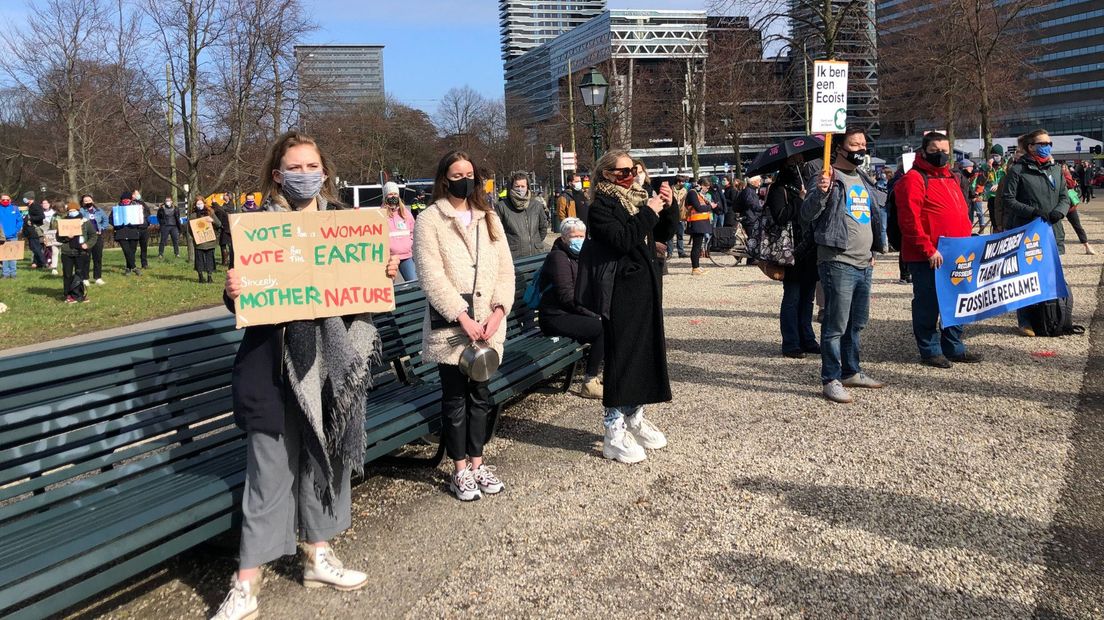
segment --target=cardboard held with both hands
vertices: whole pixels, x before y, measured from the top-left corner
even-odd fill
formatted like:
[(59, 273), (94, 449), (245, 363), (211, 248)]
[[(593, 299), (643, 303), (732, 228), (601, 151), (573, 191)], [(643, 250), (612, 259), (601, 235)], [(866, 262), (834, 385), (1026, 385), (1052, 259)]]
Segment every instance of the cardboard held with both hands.
[(196, 244), (216, 241), (216, 236), (211, 217), (201, 217), (188, 221)]
[(57, 235), (65, 238), (80, 237), (83, 233), (83, 226), (84, 220), (81, 218), (61, 218), (57, 220)]
[(22, 260), (24, 257), (24, 241), (8, 241), (5, 243), (0, 244), (0, 260)]
[(237, 327), (373, 312), (388, 312), (395, 308), (393, 282), (385, 273), (390, 256), (388, 222), (380, 210), (337, 210), (304, 212), (267, 212), (230, 215), (230, 224), (235, 254), (235, 271), (241, 280), (241, 293), (235, 302)]

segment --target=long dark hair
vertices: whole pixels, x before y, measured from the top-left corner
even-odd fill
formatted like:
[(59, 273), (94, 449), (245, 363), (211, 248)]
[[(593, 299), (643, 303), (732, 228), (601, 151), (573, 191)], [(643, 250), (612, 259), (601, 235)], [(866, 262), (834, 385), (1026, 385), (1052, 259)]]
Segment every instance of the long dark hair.
[[(435, 202), (443, 198), (447, 199), (449, 195), (448, 190), (448, 171), (452, 164), (458, 161), (467, 161), (472, 164), (474, 176), (474, 190), (466, 201), (470, 209), (484, 211), (489, 224), (496, 216), (484, 192), (484, 182), (478, 166), (474, 162), (470, 155), (463, 151), (455, 150), (447, 153), (442, 157), (438, 164), (433, 187), (432, 199)], [(498, 241), (493, 226), (488, 225), (488, 231), (491, 241)]]

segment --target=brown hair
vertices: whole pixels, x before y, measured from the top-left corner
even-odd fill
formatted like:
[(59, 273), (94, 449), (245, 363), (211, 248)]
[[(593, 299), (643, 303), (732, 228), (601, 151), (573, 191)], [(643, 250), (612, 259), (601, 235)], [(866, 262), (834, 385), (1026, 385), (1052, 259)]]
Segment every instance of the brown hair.
[(1037, 138), (1042, 135), (1049, 135), (1048, 131), (1040, 128), (1020, 136), (1017, 140), (1018, 146), (1026, 153), (1028, 153), (1028, 146)]
[[(470, 155), (463, 151), (455, 150), (447, 153), (442, 157), (438, 164), (433, 186), (432, 198), (434, 202), (449, 196), (448, 189), (449, 181), (447, 177), (448, 171), (452, 164), (458, 161), (467, 161), (472, 164), (474, 185), (474, 190), (466, 201), (468, 208), (485, 212), (489, 224), (495, 217), (495, 213), (490, 205), (484, 192), (484, 180), (479, 168), (475, 163)], [(489, 225), (488, 232), (491, 241), (497, 241), (494, 227)]]
[(599, 183), (610, 183), (605, 177), (603, 173), (615, 169), (617, 160), (623, 158), (621, 157), (632, 159), (627, 150), (612, 150), (605, 153), (598, 161), (595, 165), (594, 170), (591, 176), (590, 199), (594, 200)]
[(301, 145), (309, 145), (314, 146), (320, 157), (325, 178), (319, 194), (328, 204), (339, 205), (334, 178), (334, 168), (332, 162), (320, 148), (312, 137), (296, 131), (289, 131), (281, 136), (271, 145), (260, 174), (262, 201), (274, 203), (289, 210), (290, 206), (283, 195), (281, 186), (273, 179), (272, 172), (280, 168), (283, 157), (290, 148)]

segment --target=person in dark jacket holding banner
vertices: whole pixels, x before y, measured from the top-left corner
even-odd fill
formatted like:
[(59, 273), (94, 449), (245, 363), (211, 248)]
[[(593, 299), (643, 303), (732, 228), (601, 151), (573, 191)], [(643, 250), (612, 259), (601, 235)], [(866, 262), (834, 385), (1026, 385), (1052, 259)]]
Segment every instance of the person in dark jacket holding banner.
[[(1051, 225), (1059, 254), (1064, 254), (1065, 229), (1062, 220), (1066, 218), (1071, 206), (1065, 181), (1060, 168), (1051, 157), (1052, 144), (1047, 130), (1039, 129), (1021, 136), (1017, 141), (1024, 155), (1010, 167), (1003, 181), (1004, 185), (1000, 198), (1004, 219), (1004, 231), (1025, 225), (1037, 218), (1042, 219)], [(1026, 311), (1023, 309), (1016, 311), (1021, 334), (1031, 337), (1035, 336)]]
[(668, 371), (662, 308), (662, 283), (655, 242), (673, 236), (678, 213), (670, 189), (665, 184), (657, 195), (648, 199), (646, 190), (635, 183), (632, 171), (632, 160), (626, 151), (614, 150), (605, 154), (596, 164), (588, 224), (589, 236), (581, 251), (575, 296), (579, 305), (602, 317), (606, 352), (603, 380), (603, 404), (605, 408), (603, 454), (605, 458), (633, 464), (647, 458), (642, 448), (659, 449), (667, 445), (666, 437), (644, 416), (645, 404), (669, 402), (672, 398)]
[(939, 306), (936, 291), (936, 271), (945, 261), (937, 247), (939, 237), (969, 237), (973, 233), (968, 206), (959, 181), (950, 170), (950, 142), (945, 134), (933, 132), (925, 135), (912, 169), (895, 186), (895, 195), (902, 241), (901, 256), (911, 275), (913, 284), (912, 317), (913, 330), (923, 364), (938, 368), (952, 368), (953, 362), (976, 363), (982, 361), (980, 356), (966, 351), (962, 338), (963, 328), (959, 326), (945, 326), (938, 331)]
[[(115, 242), (122, 248), (125, 261), (125, 270), (123, 275), (127, 276), (131, 274), (141, 275), (141, 271), (137, 267), (135, 260), (141, 233), (138, 224), (113, 225)], [(120, 195), (118, 206), (128, 206), (132, 204), (134, 192), (128, 191)], [(143, 209), (143, 220), (144, 218), (144, 207)]]
[(807, 194), (803, 184), (800, 168), (803, 160), (801, 155), (795, 155), (787, 160), (776, 181), (768, 191), (765, 206), (774, 224), (781, 227), (792, 225), (794, 253), (794, 265), (786, 267), (783, 279), (783, 296), (780, 309), (780, 328), (782, 340), (782, 352), (787, 358), (803, 359), (809, 353), (820, 354), (821, 350), (812, 326), (814, 298), (818, 279), (816, 245), (800, 224), (799, 217), (802, 203)]
[(861, 128), (849, 128), (832, 143), (835, 155), (830, 174), (820, 176), (814, 188), (808, 192), (801, 209), (801, 222), (817, 244), (818, 271), (825, 295), (825, 311), (821, 334), (822, 380), (824, 396), (835, 403), (849, 403), (853, 400), (846, 387), (882, 389), (884, 384), (863, 373), (860, 364), (860, 333), (868, 321), (874, 259), (873, 251), (883, 251), (881, 235), (874, 232), (882, 230), (880, 212), (886, 197), (857, 167), (866, 160), (866, 134)]
[[(66, 303), (88, 302), (84, 281), (90, 258), (90, 250), (99, 240), (99, 234), (93, 221), (81, 218), (79, 206), (75, 201), (67, 204), (66, 219), (81, 221), (81, 235), (75, 237), (57, 236), (63, 269), (63, 284)], [(60, 218), (54, 218), (50, 225), (53, 230), (58, 231)]]

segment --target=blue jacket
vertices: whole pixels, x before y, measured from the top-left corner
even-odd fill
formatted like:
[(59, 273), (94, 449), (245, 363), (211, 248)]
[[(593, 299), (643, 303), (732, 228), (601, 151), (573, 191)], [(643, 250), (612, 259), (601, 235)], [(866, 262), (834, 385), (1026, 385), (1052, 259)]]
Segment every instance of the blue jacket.
[(106, 231), (110, 224), (107, 213), (102, 208), (96, 207), (95, 213), (90, 213), (85, 207), (81, 207), (81, 214), (83, 218), (92, 220), (98, 232), (102, 233)]
[[(848, 247), (848, 235), (844, 182), (837, 176), (827, 194), (822, 194), (815, 185), (808, 191), (800, 212), (800, 220), (805, 233), (812, 229), (813, 239), (817, 245), (843, 250)], [(864, 174), (856, 169), (855, 174), (860, 177), (871, 199), (871, 227), (874, 232), (872, 250), (876, 252), (883, 252), (887, 250), (882, 244), (881, 229), (881, 211), (885, 207), (886, 195)]]
[(3, 232), (4, 238), (8, 240), (14, 240), (22, 230), (24, 225), (24, 218), (22, 213), (16, 205), (13, 203), (7, 207), (0, 207), (0, 228)]

